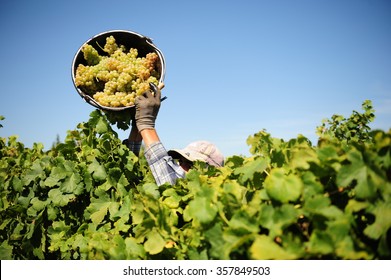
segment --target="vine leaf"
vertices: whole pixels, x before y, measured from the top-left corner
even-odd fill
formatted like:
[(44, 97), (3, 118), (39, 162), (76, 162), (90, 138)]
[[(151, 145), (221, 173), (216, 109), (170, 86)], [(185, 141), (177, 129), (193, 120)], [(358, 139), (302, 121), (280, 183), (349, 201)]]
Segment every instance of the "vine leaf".
[(60, 207), (67, 205), (71, 200), (75, 199), (75, 195), (73, 193), (69, 194), (67, 194), (63, 193), (60, 189), (56, 188), (55, 189), (51, 189), (48, 193), (48, 196), (51, 200), (55, 206), (62, 206)]
[(355, 189), (357, 198), (364, 199), (368, 199), (376, 197), (376, 193), (377, 185), (383, 182), (378, 180), (378, 176), (373, 172), (370, 169), (364, 162), (363, 159), (362, 154), (356, 150), (348, 152), (347, 157), (350, 162), (350, 164), (341, 167), (337, 176), (337, 184), (344, 187), (349, 186), (352, 182), (356, 183)]
[(35, 161), (32, 166), (30, 170), (27, 171), (25, 177), (24, 175), (23, 181), (24, 185), (28, 185), (38, 177), (42, 176), (42, 175), (44, 172), (39, 162), (40, 161)]
[(94, 175), (92, 175), (95, 180), (101, 181), (107, 178), (107, 174), (104, 167), (105, 166), (100, 165), (98, 161), (95, 159), (94, 159), (88, 168), (88, 171), (93, 174)]
[(164, 248), (166, 244), (166, 243), (162, 236), (154, 229), (147, 235), (147, 240), (144, 244), (144, 247), (145, 251), (152, 255), (154, 255), (160, 253)]
[(248, 161), (242, 166), (235, 169), (234, 174), (239, 175), (240, 173), (242, 181), (245, 182), (253, 179), (255, 173), (261, 173), (267, 168), (268, 164), (269, 163), (267, 159), (262, 157), (255, 158), (257, 159), (252, 158)]
[(271, 199), (278, 201), (282, 203), (294, 202), (301, 196), (303, 189), (303, 184), (299, 177), (293, 174), (286, 175), (284, 170), (280, 168), (276, 168), (271, 171), (269, 176), (265, 179), (265, 186), (267, 193)]
[(267, 236), (265, 235), (258, 235), (255, 239), (249, 250), (251, 255), (251, 259), (257, 259), (261, 260), (268, 259), (282, 260), (295, 259), (297, 258), (296, 254), (286, 251)]
[(90, 206), (88, 206), (88, 211), (91, 213), (90, 218), (93, 224), (96, 225), (100, 224), (103, 220), (107, 213), (110, 206), (111, 202), (103, 201), (98, 201), (90, 204)]
[(384, 202), (377, 205), (371, 210), (369, 212), (375, 215), (375, 222), (367, 227), (364, 231), (365, 234), (369, 237), (374, 239), (378, 239), (379, 238), (383, 235), (387, 234), (387, 232), (391, 227), (391, 203), (388, 203)]
[(185, 217), (187, 221), (190, 221), (193, 217), (201, 223), (204, 224), (210, 223), (215, 217), (218, 211), (215, 205), (213, 205), (209, 199), (205, 197), (197, 197), (189, 203), (185, 210)]

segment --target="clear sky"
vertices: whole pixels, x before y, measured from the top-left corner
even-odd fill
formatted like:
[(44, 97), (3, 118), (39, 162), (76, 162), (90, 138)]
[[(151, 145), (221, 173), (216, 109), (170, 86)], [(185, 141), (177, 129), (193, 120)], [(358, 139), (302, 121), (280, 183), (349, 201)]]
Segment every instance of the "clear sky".
[[(68, 0), (64, 1), (42, 0), (5, 0), (0, 2), (0, 79), (1, 85), (0, 114), (6, 118), (0, 131), (0, 137), (19, 135), (19, 141), (31, 148), (33, 142), (40, 142), (49, 149), (58, 136), (62, 142), (68, 130), (75, 129), (77, 124), (88, 120), (90, 112), (96, 109), (79, 98), (71, 80), (71, 63), (78, 48), (89, 38), (104, 31), (115, 29), (131, 30), (151, 38), (164, 55), (166, 62), (165, 87), (162, 92), (168, 99), (162, 103), (156, 126), (165, 148), (180, 148), (195, 140), (208, 140), (214, 142), (225, 155), (247, 155), (249, 148), (246, 143), (247, 137), (265, 128), (272, 136), (288, 140), (302, 133), (316, 144), (315, 130), (322, 120), (336, 114), (350, 116), (353, 110), (361, 111), (361, 104), (366, 98), (373, 101), (376, 117), (371, 128), (391, 129), (391, 0), (253, 0), (231, 1), (212, 0), (182, 1), (130, 1)], [(117, 130), (121, 139), (127, 137), (128, 131)]]

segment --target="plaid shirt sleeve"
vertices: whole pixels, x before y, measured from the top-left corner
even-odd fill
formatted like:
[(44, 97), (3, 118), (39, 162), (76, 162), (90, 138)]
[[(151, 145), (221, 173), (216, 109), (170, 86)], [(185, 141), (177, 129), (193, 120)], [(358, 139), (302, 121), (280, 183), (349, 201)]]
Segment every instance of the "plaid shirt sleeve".
[(139, 154), (141, 149), (142, 143), (143, 142), (137, 142), (129, 141), (128, 139), (124, 139), (126, 140), (123, 140), (123, 144), (125, 144), (137, 157)]
[(148, 147), (145, 151), (144, 154), (149, 165), (156, 182), (159, 186), (165, 183), (175, 184), (176, 180), (179, 178), (185, 178), (185, 171), (178, 165), (174, 162), (171, 156), (170, 157), (161, 142), (157, 142)]

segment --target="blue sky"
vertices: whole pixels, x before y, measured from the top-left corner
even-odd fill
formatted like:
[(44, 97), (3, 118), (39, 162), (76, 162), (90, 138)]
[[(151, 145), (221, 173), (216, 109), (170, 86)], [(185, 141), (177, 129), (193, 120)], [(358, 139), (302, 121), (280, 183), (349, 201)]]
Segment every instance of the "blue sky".
[[(162, 141), (167, 148), (180, 148), (192, 141), (204, 139), (214, 142), (225, 155), (248, 155), (247, 137), (263, 129), (267, 130), (272, 136), (288, 140), (302, 133), (316, 144), (315, 130), (322, 120), (336, 114), (350, 116), (353, 110), (361, 111), (362, 101), (371, 99), (377, 113), (371, 128), (391, 129), (391, 0), (311, 0), (173, 1), (90, 1), (47, 1), (7, 0), (0, 3), (0, 33), (2, 37), (0, 48), (0, 79), (1, 85), (0, 114), (6, 118), (0, 131), (1, 138), (17, 134), (20, 141), (29, 147), (35, 142), (40, 142), (49, 149), (58, 134), (62, 142), (68, 130), (76, 129), (77, 124), (88, 120), (93, 107), (82, 100), (74, 88), (71, 77), (71, 62), (78, 48), (89, 38), (104, 31), (116, 29), (132, 30), (151, 38), (164, 55), (166, 62), (165, 87), (162, 94), (169, 98), (162, 103), (156, 126)], [(117, 130), (121, 139), (127, 137), (128, 131)]]

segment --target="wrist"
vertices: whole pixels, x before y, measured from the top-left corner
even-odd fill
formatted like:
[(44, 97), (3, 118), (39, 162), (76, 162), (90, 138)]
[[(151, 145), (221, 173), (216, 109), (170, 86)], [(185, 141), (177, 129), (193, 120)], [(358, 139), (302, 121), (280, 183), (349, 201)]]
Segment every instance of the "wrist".
[(148, 121), (142, 120), (138, 120), (136, 123), (136, 125), (137, 129), (141, 132), (142, 130), (149, 129), (154, 129), (155, 127), (155, 123), (154, 121), (146, 120)]

